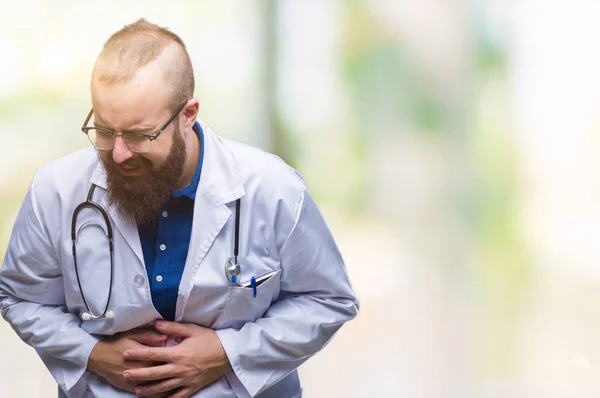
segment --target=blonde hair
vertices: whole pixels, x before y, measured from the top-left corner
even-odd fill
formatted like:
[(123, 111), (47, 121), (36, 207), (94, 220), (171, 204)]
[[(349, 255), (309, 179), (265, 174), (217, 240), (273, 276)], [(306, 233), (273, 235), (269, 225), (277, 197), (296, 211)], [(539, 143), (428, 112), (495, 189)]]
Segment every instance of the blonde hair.
[(180, 37), (166, 28), (161, 27), (142, 18), (135, 22), (125, 26), (120, 30), (111, 35), (104, 45), (96, 61), (91, 80), (108, 84), (129, 81), (139, 69), (156, 59), (166, 47), (172, 44), (177, 44), (181, 51), (169, 63), (169, 67), (165, 69), (164, 79), (172, 88), (173, 92), (169, 104), (173, 110), (187, 100), (193, 98), (195, 82), (192, 64), (184, 43)]

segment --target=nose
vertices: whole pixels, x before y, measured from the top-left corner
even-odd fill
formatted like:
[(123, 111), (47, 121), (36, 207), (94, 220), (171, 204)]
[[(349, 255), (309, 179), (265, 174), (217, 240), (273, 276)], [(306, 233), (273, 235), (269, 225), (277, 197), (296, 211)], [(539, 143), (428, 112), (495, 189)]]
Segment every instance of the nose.
[(130, 150), (124, 141), (122, 137), (119, 136), (115, 137), (114, 147), (112, 153), (113, 159), (115, 163), (120, 164), (126, 161), (134, 156), (134, 152)]

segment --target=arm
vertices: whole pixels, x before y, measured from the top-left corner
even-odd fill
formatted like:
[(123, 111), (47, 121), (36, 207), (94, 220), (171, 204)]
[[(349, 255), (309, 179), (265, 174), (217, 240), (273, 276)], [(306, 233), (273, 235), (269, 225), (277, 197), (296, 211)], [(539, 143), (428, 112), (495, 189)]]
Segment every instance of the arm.
[(16, 219), (4, 261), (0, 270), (0, 312), (24, 342), (34, 347), (61, 388), (75, 396), (81, 394), (78, 384), (85, 372), (89, 355), (98, 340), (80, 327), (80, 320), (66, 310), (62, 274), (51, 243), (49, 231), (44, 228), (40, 220), (32, 184)]
[(262, 318), (252, 323), (246, 323), (240, 330), (228, 329), (216, 331), (234, 372), (250, 395), (254, 396), (275, 384), (324, 347), (343, 324), (357, 316), (358, 302), (351, 288), (342, 258), (326, 225), (314, 201), (305, 189), (295, 211), (287, 216), (294, 222), (290, 232), (284, 235), (278, 245), (282, 271), (280, 300), (274, 303)]

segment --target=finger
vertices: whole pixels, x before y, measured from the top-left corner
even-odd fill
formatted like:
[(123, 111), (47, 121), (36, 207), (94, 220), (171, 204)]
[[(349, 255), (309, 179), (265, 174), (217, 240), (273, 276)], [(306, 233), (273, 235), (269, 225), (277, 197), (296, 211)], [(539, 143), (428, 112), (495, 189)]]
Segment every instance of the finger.
[(126, 360), (124, 361), (125, 369), (128, 370), (139, 369), (144, 368), (148, 368), (156, 366), (160, 366), (166, 364), (163, 362), (152, 362), (131, 360)]
[[(141, 397), (146, 398), (164, 398), (169, 396), (175, 391), (177, 391), (177, 389), (171, 391), (159, 393), (148, 395), (141, 395)], [(134, 393), (135, 395), (135, 391), (134, 389)]]
[(190, 387), (184, 387), (177, 390), (172, 394), (167, 397), (169, 398), (187, 398), (191, 396), (196, 390), (195, 390)]
[(179, 366), (172, 364), (166, 364), (164, 365), (154, 366), (143, 368), (134, 369), (130, 369), (126, 370), (123, 374), (124, 378), (130, 380), (160, 380), (177, 376), (181, 376), (178, 371)]
[[(168, 397), (171, 393), (172, 395), (172, 391), (169, 391), (171, 392), (166, 392), (158, 393), (150, 395), (143, 395), (140, 397), (147, 398), (163, 398)], [(177, 391), (178, 390), (173, 390), (173, 391)]]
[(152, 362), (172, 362), (171, 357), (173, 353), (174, 349), (171, 347), (145, 347), (147, 348), (132, 349), (128, 349), (123, 352), (123, 355), (126, 360), (147, 361)]
[(176, 336), (185, 338), (192, 336), (194, 332), (198, 325), (186, 323), (173, 322), (162, 320), (156, 320), (154, 325), (158, 332), (171, 336)]
[(140, 395), (154, 395), (159, 393), (168, 392), (181, 386), (184, 379), (176, 378), (171, 378), (161, 381), (137, 386), (135, 389), (135, 394), (139, 396)]
[(150, 329), (137, 329), (129, 332), (126, 336), (130, 339), (144, 345), (156, 347), (164, 346), (165, 342), (169, 336)]

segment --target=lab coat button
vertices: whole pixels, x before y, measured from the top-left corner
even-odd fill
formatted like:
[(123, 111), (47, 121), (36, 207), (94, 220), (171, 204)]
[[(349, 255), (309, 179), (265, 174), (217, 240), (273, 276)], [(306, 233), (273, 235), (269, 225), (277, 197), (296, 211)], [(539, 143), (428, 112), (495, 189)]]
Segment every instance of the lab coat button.
[(160, 275), (159, 274), (156, 278), (156, 279), (157, 282), (161, 282), (163, 279), (164, 278)]
[(139, 274), (134, 277), (134, 284), (139, 287), (143, 287), (145, 283), (145, 278), (141, 275)]
[(163, 211), (162, 213), (162, 217), (165, 218), (168, 216), (168, 212), (167, 211)]
[(166, 246), (165, 244), (161, 244), (159, 247), (161, 251), (162, 251), (166, 250)]

